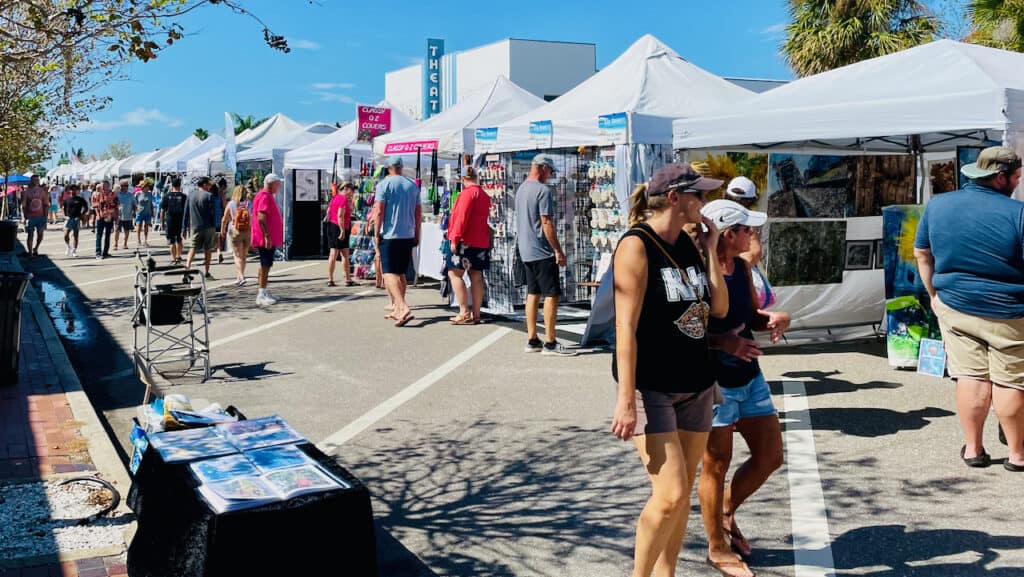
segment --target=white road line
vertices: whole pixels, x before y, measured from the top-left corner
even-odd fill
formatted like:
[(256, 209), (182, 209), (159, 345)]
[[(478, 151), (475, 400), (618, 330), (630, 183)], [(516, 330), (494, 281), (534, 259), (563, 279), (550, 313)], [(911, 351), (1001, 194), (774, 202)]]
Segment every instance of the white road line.
[[(271, 276), (279, 276), (284, 273), (291, 271), (310, 267), (319, 264), (325, 264), (320, 261), (314, 261), (312, 262), (284, 269), (276, 270), (272, 269), (270, 275)], [(235, 286), (235, 281), (231, 281), (222, 283), (207, 288), (211, 290), (232, 286)]]
[(73, 282), (62, 286), (61, 288), (70, 288), (81, 287), (99, 284), (134, 277), (135, 273), (125, 275), (106, 278), (86, 282), (78, 283)]
[(276, 327), (304, 317), (319, 311), (342, 303), (373, 294), (377, 291), (374, 290), (367, 290), (335, 300), (324, 303), (277, 320), (224, 338), (213, 341), (209, 344), (211, 349)]
[(787, 466), (790, 495), (795, 577), (833, 577), (835, 573), (827, 513), (819, 474), (817, 458), (805, 387), (801, 382), (787, 380), (784, 384), (784, 406), (787, 419), (784, 436), (787, 455)]
[(335, 449), (356, 436), (395, 410), (427, 389), (503, 337), (511, 332), (510, 328), (505, 327), (496, 330), (450, 359), (445, 363), (375, 407), (348, 425), (317, 444), (320, 449), (329, 455), (334, 453)]

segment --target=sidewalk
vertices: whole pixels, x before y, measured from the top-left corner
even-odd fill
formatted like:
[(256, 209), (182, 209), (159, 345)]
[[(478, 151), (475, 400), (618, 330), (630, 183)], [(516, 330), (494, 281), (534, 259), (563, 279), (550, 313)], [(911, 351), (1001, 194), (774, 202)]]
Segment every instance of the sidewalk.
[[(131, 483), (127, 473), (81, 386), (54, 327), (42, 306), (36, 289), (30, 286), (23, 302), (18, 385), (0, 385), (0, 419), (3, 441), (0, 445), (0, 488), (25, 487), (82, 475), (99, 477), (113, 484), (124, 498)], [(0, 576), (55, 576), (110, 577), (125, 575), (125, 539), (99, 548), (65, 550), (63, 540), (39, 530), (39, 539), (60, 552), (28, 557), (0, 546)], [(16, 256), (10, 253), (0, 253), (0, 270), (23, 270)], [(113, 515), (128, 514), (123, 503)], [(70, 530), (69, 524), (56, 522), (61, 531)]]

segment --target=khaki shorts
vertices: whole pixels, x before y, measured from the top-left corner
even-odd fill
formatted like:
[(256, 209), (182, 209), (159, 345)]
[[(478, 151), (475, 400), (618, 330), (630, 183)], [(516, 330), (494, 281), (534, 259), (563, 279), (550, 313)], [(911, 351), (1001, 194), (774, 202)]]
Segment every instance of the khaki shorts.
[(954, 310), (936, 298), (931, 301), (933, 309), (939, 321), (951, 376), (987, 380), (999, 385), (1024, 390), (1024, 319), (999, 319), (973, 316)]
[(211, 228), (195, 229), (192, 235), (192, 245), (195, 251), (214, 251), (217, 247), (217, 234), (216, 229)]

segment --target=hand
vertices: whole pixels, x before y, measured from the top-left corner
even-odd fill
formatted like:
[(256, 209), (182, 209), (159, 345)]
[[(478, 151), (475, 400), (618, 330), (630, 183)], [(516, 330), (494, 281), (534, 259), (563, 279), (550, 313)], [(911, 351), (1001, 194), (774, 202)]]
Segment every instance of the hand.
[(611, 431), (617, 438), (626, 441), (633, 437), (637, 419), (635, 399), (619, 399), (616, 405)]
[(774, 344), (778, 342), (790, 325), (791, 319), (788, 313), (780, 311), (767, 311), (758, 309), (757, 313), (768, 318), (767, 326), (771, 333), (771, 342)]
[(720, 349), (725, 352), (746, 362), (752, 362), (763, 354), (757, 342), (740, 336), (739, 333), (745, 329), (745, 323), (719, 337)]
[(556, 251), (555, 256), (557, 265), (560, 267), (566, 266), (567, 262), (566, 255), (560, 251)]
[(702, 230), (698, 234), (698, 238), (709, 255), (714, 255), (717, 250), (717, 246), (720, 235), (720, 232), (712, 220), (706, 216), (702, 216), (702, 223), (707, 229), (707, 233)]

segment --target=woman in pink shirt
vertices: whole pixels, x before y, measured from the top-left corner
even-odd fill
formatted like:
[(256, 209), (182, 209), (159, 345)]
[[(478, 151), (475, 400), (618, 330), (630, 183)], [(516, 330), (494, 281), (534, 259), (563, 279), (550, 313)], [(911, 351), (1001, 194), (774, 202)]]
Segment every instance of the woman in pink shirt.
[(327, 220), (326, 225), (328, 246), (330, 250), (328, 265), (328, 287), (336, 287), (334, 279), (335, 264), (338, 259), (339, 253), (342, 257), (345, 285), (349, 287), (357, 285), (351, 276), (349, 243), (352, 213), (350, 199), (355, 190), (354, 185), (350, 182), (346, 182), (341, 185), (340, 189), (336, 188), (327, 209)]

